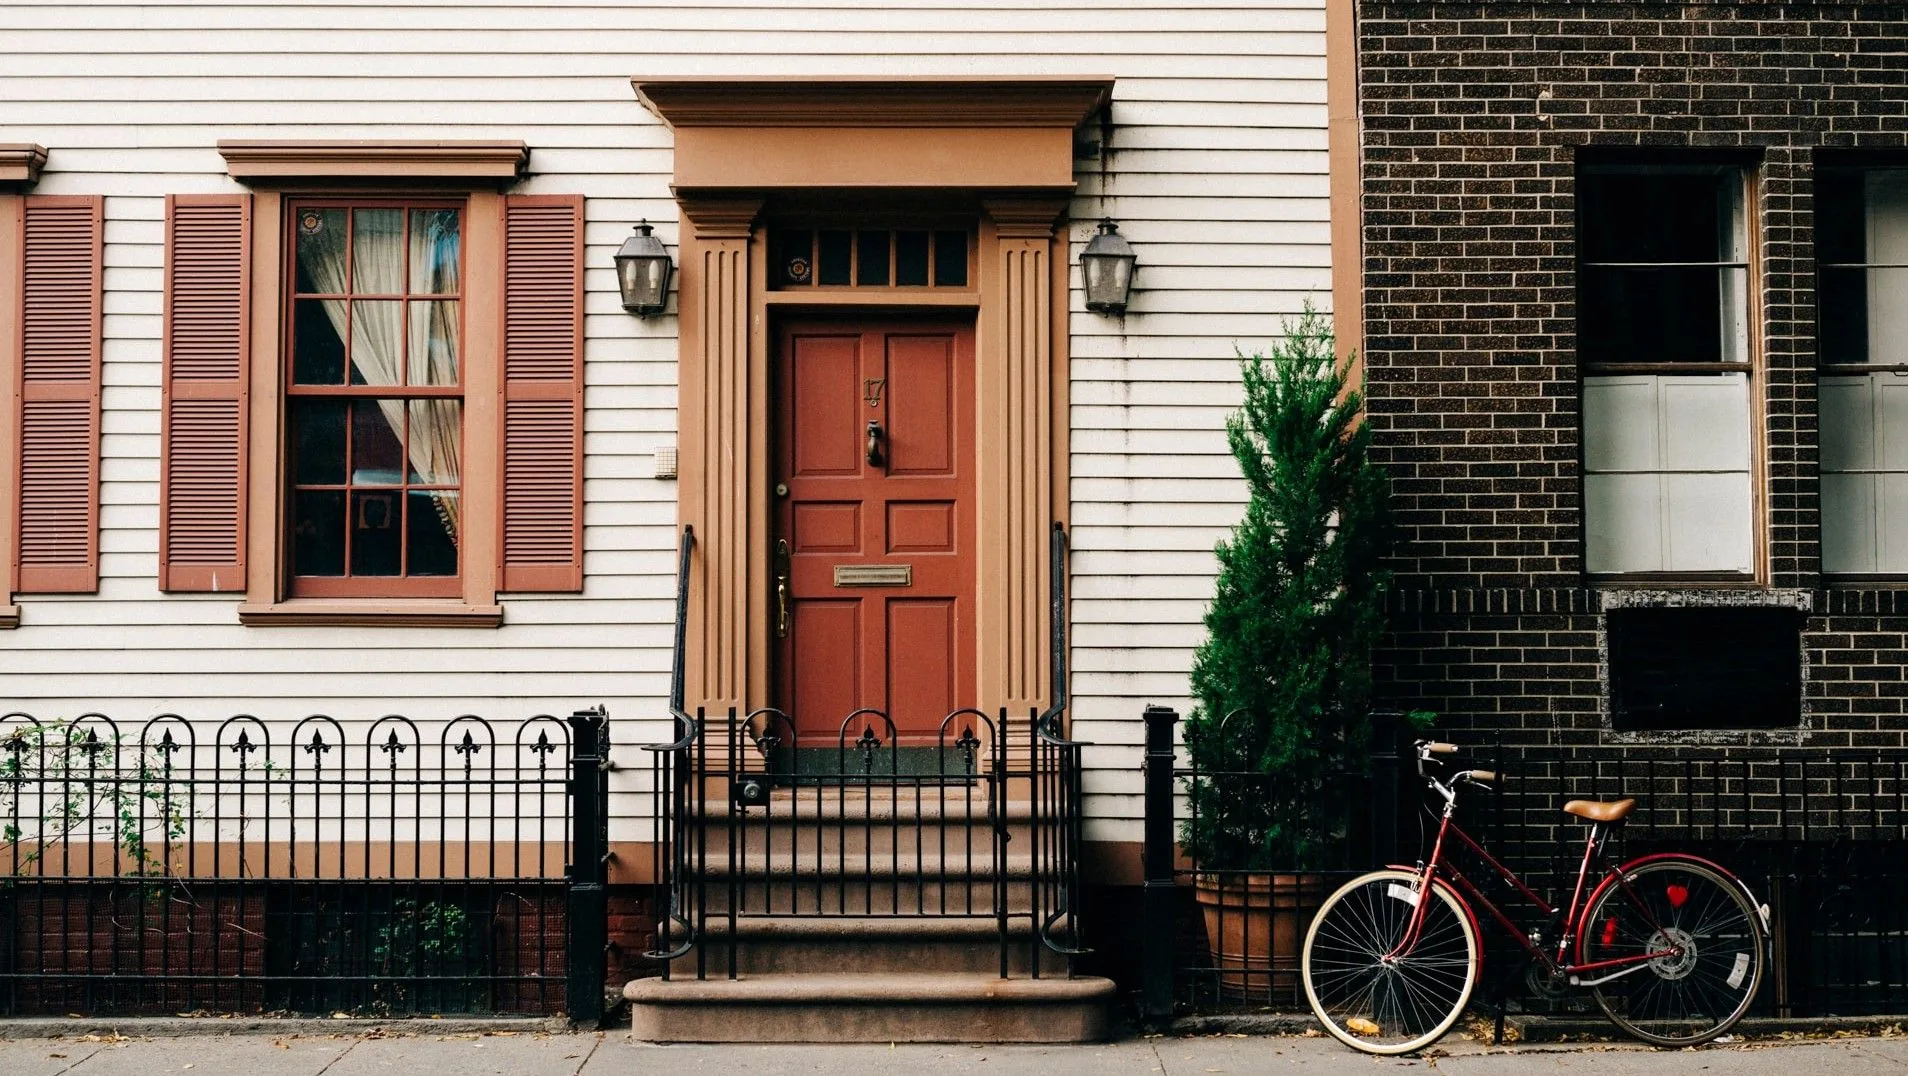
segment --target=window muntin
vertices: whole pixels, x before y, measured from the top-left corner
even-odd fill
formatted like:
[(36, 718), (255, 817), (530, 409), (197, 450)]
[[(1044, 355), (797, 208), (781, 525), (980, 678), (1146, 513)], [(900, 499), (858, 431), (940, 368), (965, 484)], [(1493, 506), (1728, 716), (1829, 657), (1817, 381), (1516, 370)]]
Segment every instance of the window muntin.
[(1585, 569), (1592, 574), (1750, 575), (1754, 569), (1754, 501), (1749, 344), (1749, 254), (1746, 174), (1735, 166), (1587, 165), (1578, 170), (1578, 267), (1577, 330), (1582, 371)]
[(1823, 374), (1818, 383), (1822, 571), (1848, 575), (1908, 573), (1908, 376), (1908, 271), (1908, 165), (1887, 167), (1823, 167), (1816, 173), (1814, 217), (1818, 283), (1818, 343)]
[(462, 355), (463, 208), (455, 202), (323, 202), (291, 206), (292, 284), (287, 356), (289, 571), (292, 595), (318, 597), (387, 596), (458, 596), (461, 592)]

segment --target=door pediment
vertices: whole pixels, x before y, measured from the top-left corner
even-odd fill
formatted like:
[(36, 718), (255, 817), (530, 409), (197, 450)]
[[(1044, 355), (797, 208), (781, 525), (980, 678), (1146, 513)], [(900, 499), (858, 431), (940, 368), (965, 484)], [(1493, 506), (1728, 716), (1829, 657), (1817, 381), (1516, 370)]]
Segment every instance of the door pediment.
[(679, 197), (718, 195), (722, 192), (854, 188), (1070, 192), (1073, 187), (1074, 131), (1106, 104), (1113, 84), (1111, 77), (1038, 79), (828, 79), (824, 80), (685, 78), (631, 80), (641, 102), (675, 131), (675, 190)]

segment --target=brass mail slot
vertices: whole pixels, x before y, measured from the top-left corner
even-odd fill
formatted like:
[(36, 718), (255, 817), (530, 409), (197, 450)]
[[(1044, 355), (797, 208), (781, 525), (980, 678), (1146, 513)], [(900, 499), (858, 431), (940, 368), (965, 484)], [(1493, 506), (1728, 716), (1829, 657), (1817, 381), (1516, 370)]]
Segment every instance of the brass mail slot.
[(834, 567), (834, 586), (839, 587), (868, 586), (888, 586), (907, 587), (912, 585), (912, 566), (908, 564), (886, 564), (882, 565), (847, 565)]

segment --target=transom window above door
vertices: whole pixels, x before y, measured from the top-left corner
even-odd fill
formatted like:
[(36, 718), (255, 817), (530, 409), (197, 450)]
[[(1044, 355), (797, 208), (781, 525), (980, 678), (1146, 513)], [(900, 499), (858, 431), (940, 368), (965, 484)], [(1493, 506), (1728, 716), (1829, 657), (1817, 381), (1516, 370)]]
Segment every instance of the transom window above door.
[(967, 288), (972, 275), (970, 265), (972, 243), (966, 227), (869, 228), (780, 226), (769, 228), (769, 286), (778, 290), (813, 288)]
[(460, 593), (463, 392), (462, 359), (463, 210), (460, 203), (383, 201), (358, 203), (296, 203), (289, 214), (292, 260), (287, 390), (291, 590), (296, 597), (454, 596)]

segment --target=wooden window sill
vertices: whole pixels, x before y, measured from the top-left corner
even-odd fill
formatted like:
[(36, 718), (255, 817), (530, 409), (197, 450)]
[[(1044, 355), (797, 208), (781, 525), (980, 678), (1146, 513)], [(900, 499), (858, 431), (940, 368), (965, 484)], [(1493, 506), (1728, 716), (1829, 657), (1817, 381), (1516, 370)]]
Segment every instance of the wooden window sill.
[(18, 606), (14, 604), (0, 604), (0, 630), (17, 628), (19, 624), (20, 611)]
[(386, 599), (382, 600), (313, 599), (288, 601), (272, 604), (243, 603), (238, 607), (240, 623), (249, 626), (368, 626), (496, 628), (503, 622), (502, 608), (496, 605), (470, 605), (459, 601)]

